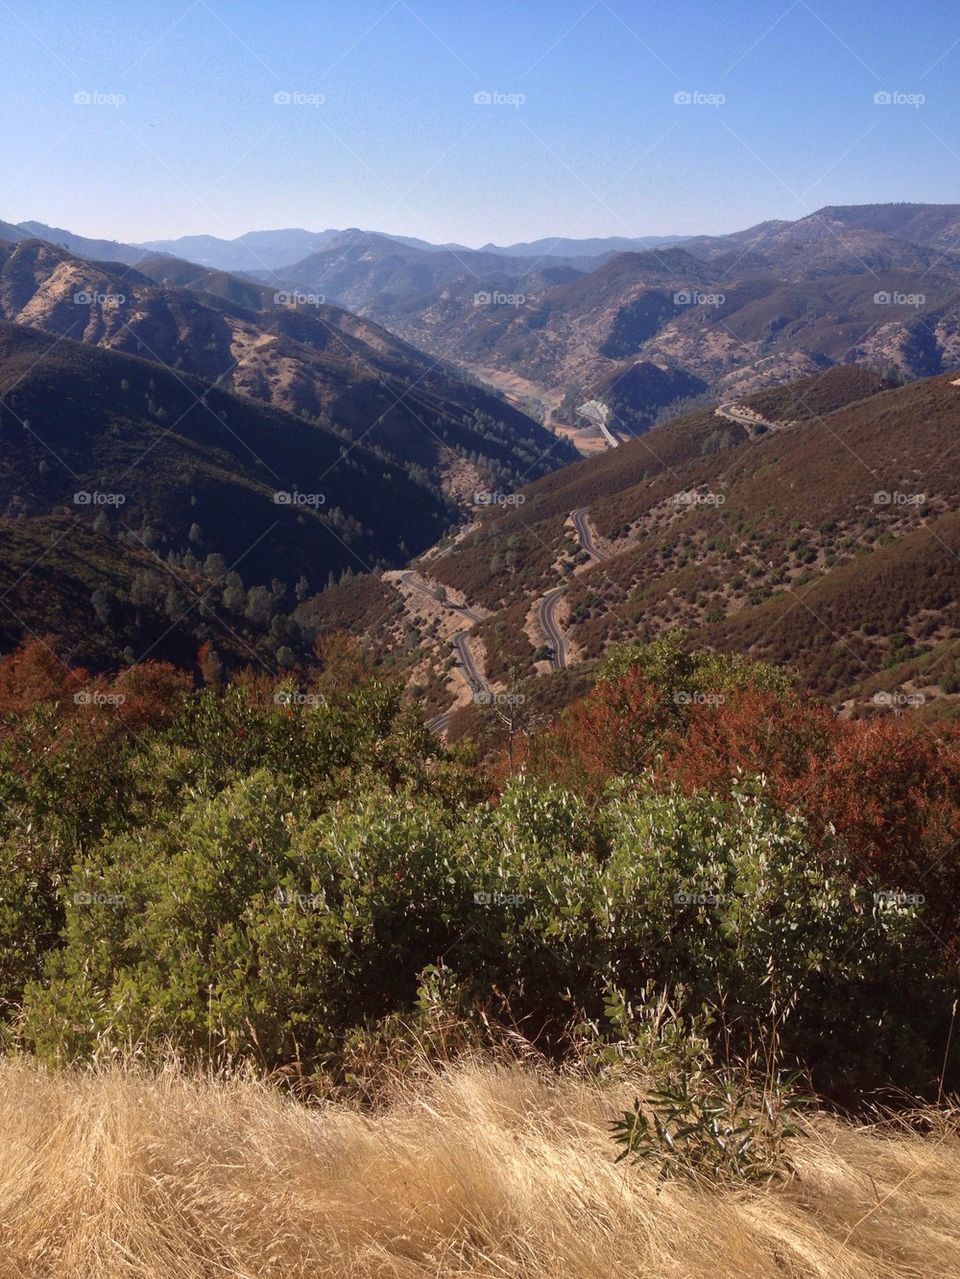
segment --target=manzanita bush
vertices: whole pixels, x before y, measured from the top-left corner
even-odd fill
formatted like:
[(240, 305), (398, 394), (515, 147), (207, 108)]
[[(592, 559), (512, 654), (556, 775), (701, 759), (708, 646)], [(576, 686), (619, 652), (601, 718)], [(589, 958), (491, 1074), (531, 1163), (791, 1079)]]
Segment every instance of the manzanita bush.
[[(746, 1059), (775, 1037), (782, 1060), (810, 1069), (816, 1086), (846, 1100), (889, 1084), (919, 1092), (939, 1087), (956, 980), (958, 746), (956, 732), (903, 722), (842, 724), (773, 669), (709, 655), (687, 655), (672, 639), (624, 654), (607, 668), (591, 694), (516, 754), (514, 772), (500, 783), (465, 750), (444, 750), (398, 688), (369, 677), (301, 683), (246, 676), (198, 687), (174, 668), (146, 665), (105, 680), (55, 667), (35, 648), (0, 663), (0, 1007), (6, 1039), (59, 1062), (134, 1043), (145, 1053), (176, 1049), (198, 1059), (248, 1058), (264, 1067), (343, 1073), (387, 1027), (419, 1024), (426, 991), (455, 992), (457, 1016), (477, 1027), (509, 1026), (555, 1057), (584, 1053), (588, 1035), (600, 1061), (629, 1050), (709, 1069), (709, 1056)], [(671, 1017), (632, 1034), (625, 1008), (669, 996)], [(695, 1119), (663, 1094), (673, 1119), (644, 1111), (648, 1144)], [(713, 1103), (695, 1092), (698, 1125), (721, 1124)]]

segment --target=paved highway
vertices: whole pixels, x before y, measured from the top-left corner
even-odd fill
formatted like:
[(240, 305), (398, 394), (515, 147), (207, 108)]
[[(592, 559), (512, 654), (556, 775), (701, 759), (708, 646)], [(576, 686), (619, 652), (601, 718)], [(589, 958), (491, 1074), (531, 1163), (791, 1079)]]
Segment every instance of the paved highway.
[(551, 661), (554, 670), (563, 670), (566, 666), (565, 638), (556, 619), (556, 609), (566, 587), (561, 586), (553, 589), (543, 596), (538, 603), (537, 616), (539, 624), (553, 650)]
[(451, 599), (442, 597), (438, 592), (425, 585), (413, 572), (406, 571), (400, 575), (400, 579), (419, 593), (424, 594), (440, 603), (445, 607), (460, 614), (471, 621), (478, 622), (483, 620), (481, 615), (467, 606), (458, 604)]
[(588, 508), (580, 508), (570, 513), (576, 533), (582, 547), (595, 562), (607, 561), (611, 557), (597, 548), (593, 540), (593, 535), (588, 522)]
[(744, 412), (741, 406), (734, 402), (717, 406), (715, 413), (726, 418), (751, 429), (752, 434), (760, 426), (772, 431), (782, 430), (788, 423), (771, 421), (756, 415), (752, 416)]
[(483, 676), (477, 667), (468, 643), (469, 637), (469, 630), (463, 630), (455, 634), (451, 642), (462, 670), (475, 691), (489, 693), (489, 688)]
[(426, 721), (426, 728), (431, 732), (439, 735), (445, 731), (449, 724), (453, 714), (452, 709), (437, 715)]
[[(566, 587), (560, 586), (546, 593), (538, 602), (537, 613), (538, 623), (553, 651), (551, 661), (554, 670), (566, 669), (566, 651), (564, 634), (557, 620), (557, 607)], [(571, 512), (571, 518), (581, 546), (595, 563), (603, 562), (612, 558), (596, 546), (590, 526), (588, 508), (579, 508)]]
[[(459, 665), (474, 692), (490, 692), (489, 687), (476, 665), (468, 643), (469, 630), (465, 629), (455, 634), (451, 641)], [(442, 596), (419, 579), (415, 573), (406, 570), (399, 578), (412, 589), (433, 599), (446, 608), (459, 614), (470, 622), (478, 622), (484, 619), (474, 610)], [(426, 722), (427, 729), (439, 735), (446, 730), (454, 712), (453, 708), (433, 717)]]

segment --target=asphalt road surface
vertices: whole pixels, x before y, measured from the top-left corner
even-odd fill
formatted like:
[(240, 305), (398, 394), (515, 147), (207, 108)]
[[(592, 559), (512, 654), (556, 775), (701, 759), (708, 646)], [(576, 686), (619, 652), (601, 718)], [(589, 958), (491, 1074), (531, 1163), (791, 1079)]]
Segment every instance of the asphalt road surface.
[(758, 427), (763, 427), (770, 431), (782, 430), (785, 423), (770, 421), (761, 417), (750, 416), (742, 412), (739, 406), (735, 402), (717, 406), (715, 413), (749, 428), (752, 434), (756, 433)]
[(588, 508), (580, 508), (570, 513), (576, 533), (582, 547), (595, 562), (607, 561), (611, 557), (597, 548), (593, 540), (593, 535), (588, 522)]
[(451, 642), (462, 670), (473, 687), (475, 692), (484, 692), (489, 693), (489, 688), (483, 676), (477, 667), (468, 643), (469, 631), (464, 630), (457, 633), (453, 638)]
[[(461, 668), (475, 692), (489, 692), (489, 688), (477, 667), (467, 641), (469, 630), (464, 630), (457, 633), (452, 640), (452, 645)], [(458, 604), (425, 585), (413, 572), (408, 571), (401, 574), (401, 579), (412, 589), (433, 599), (446, 608), (459, 614), (470, 621), (477, 622), (483, 620), (479, 614), (467, 606)], [(426, 724), (428, 730), (439, 735), (446, 730), (453, 715), (453, 708), (429, 719)]]
[(449, 599), (441, 596), (438, 592), (433, 590), (420, 581), (414, 573), (408, 571), (401, 574), (401, 579), (413, 589), (439, 602), (446, 608), (458, 613), (471, 621), (478, 622), (483, 620), (480, 614), (465, 605), (460, 605)]
[(554, 671), (565, 669), (566, 665), (565, 638), (556, 619), (556, 609), (566, 587), (561, 586), (550, 591), (541, 598), (538, 604), (538, 622), (553, 650), (552, 663)]

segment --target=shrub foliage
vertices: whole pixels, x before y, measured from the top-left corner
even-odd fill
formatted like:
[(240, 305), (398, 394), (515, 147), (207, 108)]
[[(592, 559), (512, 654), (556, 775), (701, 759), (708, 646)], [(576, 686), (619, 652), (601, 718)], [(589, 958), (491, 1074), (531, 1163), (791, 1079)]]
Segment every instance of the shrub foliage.
[(76, 1060), (107, 1048), (177, 1049), (197, 1059), (248, 1058), (265, 1067), (341, 1073), (362, 1037), (421, 1015), (428, 993), (440, 991), (479, 1026), (512, 1026), (556, 1057), (581, 1050), (585, 1026), (601, 1053), (630, 1037), (626, 1007), (669, 991), (674, 1033), (726, 1060), (769, 1049), (812, 1071), (815, 1084), (844, 1097), (889, 1084), (920, 1091), (938, 1088), (955, 985), (960, 744), (952, 730), (902, 722), (843, 724), (771, 668), (685, 653), (671, 640), (619, 654), (587, 696), (516, 754), (513, 773), (479, 764), (465, 747), (444, 750), (396, 687), (330, 667), (307, 685), (247, 677), (198, 689), (171, 667), (139, 667), (95, 686), (84, 671), (57, 672), (35, 652), (20, 652), (1, 666), (0, 807), (0, 989), (6, 1037), (52, 1060)]

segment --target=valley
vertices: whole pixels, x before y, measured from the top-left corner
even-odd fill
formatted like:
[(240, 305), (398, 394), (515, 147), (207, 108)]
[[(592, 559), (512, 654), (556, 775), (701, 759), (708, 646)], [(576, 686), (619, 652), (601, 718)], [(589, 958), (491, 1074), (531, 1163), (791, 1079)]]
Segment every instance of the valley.
[[(562, 255), (432, 245), (359, 231), (263, 235), (228, 251), (205, 241), (196, 265), (153, 243), (135, 261), (122, 245), (101, 261), (36, 237), (50, 228), (24, 223), (0, 253), (0, 307), (9, 337), (47, 357), (31, 332), (55, 335), (62, 362), (77, 342), (102, 354), (103, 376), (132, 381), (108, 362), (134, 357), (162, 369), (171, 404), (161, 404), (154, 377), (144, 399), (159, 440), (142, 437), (154, 470), (186, 423), (184, 388), (209, 418), (224, 421), (237, 453), (302, 496), (329, 474), (333, 492), (294, 513), (298, 531), (279, 572), (273, 545), (285, 518), (259, 529), (247, 514), (220, 527), (198, 488), (189, 493), (189, 518), (132, 480), (123, 522), (183, 580), (170, 588), (212, 604), (198, 549), (230, 566), (242, 554), (255, 585), (279, 578), (288, 594), (279, 609), (285, 661), (333, 627), (358, 634), (374, 659), (419, 691), (433, 724), (449, 731), (474, 697), (595, 664), (610, 647), (681, 627), (694, 641), (789, 660), (851, 714), (896, 670), (924, 683), (932, 714), (951, 702), (951, 610), (918, 594), (895, 624), (904, 642), (888, 656), (857, 631), (850, 591), (842, 623), (819, 626), (849, 565), (859, 581), (910, 557), (928, 534), (951, 545), (952, 471), (922, 502), (882, 509), (860, 485), (918, 486), (928, 464), (949, 467), (948, 369), (959, 366), (960, 260), (950, 247), (960, 219), (956, 205), (826, 208), (801, 220), (620, 252), (567, 241)], [(212, 387), (305, 424), (283, 439), (339, 439), (340, 464), (318, 470), (283, 443), (282, 464), (264, 460), (265, 444), (209, 406)], [(64, 519), (49, 480), (31, 487), (14, 453), (6, 518)], [(120, 565), (100, 614), (145, 624), (130, 604), (132, 583)], [(243, 256), (269, 244), (277, 254), (311, 248), (302, 262), (243, 272)], [(362, 481), (364, 513), (357, 518), (339, 478), (379, 464), (381, 489)], [(46, 432), (46, 409), (37, 410), (33, 434), (50, 445), (60, 470), (94, 483)], [(896, 431), (882, 427), (897, 404), (910, 424), (912, 468), (897, 460)], [(6, 401), (13, 424), (28, 417), (27, 382)], [(85, 658), (129, 650), (129, 642), (84, 647)], [(196, 632), (219, 626), (225, 651), (236, 652), (225, 615)], [(64, 235), (62, 243), (98, 253), (105, 243)], [(852, 488), (831, 503), (823, 495), (849, 472)], [(94, 465), (103, 484), (114, 465), (109, 448)], [(614, 429), (608, 433), (583, 410), (593, 402)], [(404, 500), (390, 467), (403, 470), (413, 501)], [(383, 599), (373, 616), (361, 601)], [(769, 509), (760, 494), (781, 495)]]
[(360, 0), (347, 4), (4, 0), (0, 57), (6, 169), (0, 215), (0, 1279), (960, 1279), (960, 205), (956, 197), (960, 11), (953, 6), (532, 0), (522, 5)]

